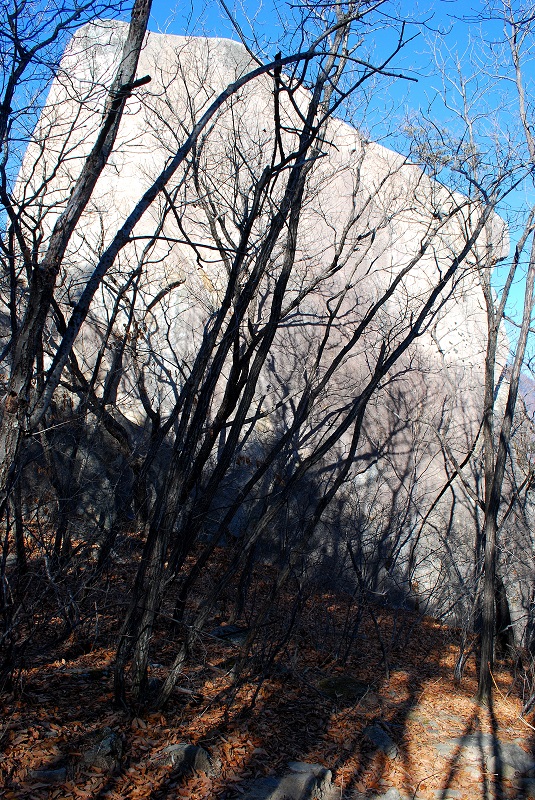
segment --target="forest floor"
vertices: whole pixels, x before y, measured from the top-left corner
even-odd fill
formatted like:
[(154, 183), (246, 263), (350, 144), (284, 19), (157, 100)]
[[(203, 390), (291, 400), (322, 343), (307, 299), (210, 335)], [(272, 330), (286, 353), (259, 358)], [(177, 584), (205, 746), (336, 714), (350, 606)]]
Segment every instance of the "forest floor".
[[(365, 618), (349, 657), (343, 661), (332, 656), (328, 626), (318, 630), (313, 608), (328, 610), (331, 631), (345, 624), (346, 607), (341, 596), (325, 591), (312, 597), (279, 663), (259, 686), (253, 674), (234, 692), (230, 657), (234, 651), (213, 637), (202, 638), (177, 691), (163, 711), (117, 709), (113, 703), (113, 649), (117, 618), (110, 610), (99, 618), (99, 633), (85, 649), (67, 641), (54, 660), (43, 658), (17, 675), (16, 691), (0, 695), (3, 718), (0, 730), (0, 798), (76, 798), (136, 800), (238, 798), (252, 778), (285, 772), (289, 761), (319, 762), (331, 770), (341, 798), (369, 797), (395, 786), (404, 796), (425, 800), (441, 798), (516, 798), (524, 795), (519, 784), (487, 773), (481, 761), (463, 761), (458, 752), (448, 755), (440, 745), (453, 737), (492, 730), (504, 742), (515, 742), (531, 754), (535, 737), (530, 717), (521, 718), (523, 684), (504, 663), (495, 672), (496, 691), (492, 713), (475, 702), (476, 666), (473, 657), (468, 661), (461, 686), (454, 686), (453, 672), (458, 650), (459, 632), (411, 612), (376, 608), (372, 617)], [(216, 778), (202, 773), (182, 776), (161, 762), (162, 749), (180, 741), (202, 746), (222, 765)], [(120, 735), (124, 749), (120, 766), (113, 774), (83, 763), (82, 754), (92, 736), (108, 727)], [(371, 723), (380, 723), (399, 748), (394, 759), (372, 747), (362, 731)], [(59, 785), (41, 781), (39, 770), (53, 769), (59, 765), (67, 766), (66, 779)], [(151, 676), (164, 675), (162, 664), (152, 664)], [(357, 698), (351, 691), (354, 684), (364, 688)], [(377, 625), (382, 634), (383, 648), (377, 643)]]

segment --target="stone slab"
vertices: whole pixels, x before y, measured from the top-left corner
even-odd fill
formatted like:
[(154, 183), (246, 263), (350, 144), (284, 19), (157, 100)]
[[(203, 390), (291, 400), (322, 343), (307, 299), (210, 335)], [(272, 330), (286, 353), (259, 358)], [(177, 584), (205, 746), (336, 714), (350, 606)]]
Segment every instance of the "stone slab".
[(378, 724), (373, 724), (363, 729), (363, 736), (371, 742), (375, 747), (386, 755), (390, 759), (395, 759), (399, 754), (399, 750), (396, 744), (384, 729)]
[(242, 800), (333, 800), (340, 795), (338, 788), (332, 786), (332, 775), (331, 771), (318, 764), (307, 764), (303, 762), (291, 762), (289, 766), (291, 772), (281, 777), (270, 776), (251, 782), (241, 796)]
[(518, 743), (505, 743), (490, 734), (478, 733), (449, 739), (436, 745), (436, 750), (445, 757), (450, 758), (460, 749), (462, 760), (471, 763), (483, 763), (487, 771), (493, 773), (501, 772), (502, 776), (508, 779), (513, 779), (518, 776), (524, 776), (535, 772), (535, 762), (532, 756), (521, 748)]

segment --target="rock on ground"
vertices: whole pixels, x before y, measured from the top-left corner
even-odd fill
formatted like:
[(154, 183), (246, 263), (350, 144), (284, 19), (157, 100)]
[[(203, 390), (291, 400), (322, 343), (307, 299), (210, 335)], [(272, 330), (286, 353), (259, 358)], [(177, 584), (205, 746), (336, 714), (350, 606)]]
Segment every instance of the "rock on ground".
[(154, 758), (162, 764), (174, 767), (176, 773), (182, 773), (192, 770), (214, 776), (218, 770), (218, 765), (204, 748), (187, 743), (178, 743), (166, 747)]
[(41, 768), (30, 771), (28, 775), (30, 779), (41, 783), (54, 784), (59, 784), (64, 783), (67, 779), (67, 769), (63, 766), (58, 768)]
[(375, 723), (363, 729), (363, 735), (376, 749), (381, 751), (390, 759), (395, 759), (399, 754), (399, 750), (396, 744), (383, 728), (379, 724)]
[(513, 779), (518, 776), (526, 776), (535, 772), (535, 762), (532, 756), (524, 751), (517, 743), (503, 743), (491, 734), (481, 733), (476, 733), (450, 739), (436, 746), (437, 752), (449, 758), (455, 757), (457, 754), (466, 761), (482, 763), (489, 773), (500, 773), (505, 779)]
[(288, 765), (290, 772), (281, 777), (272, 776), (252, 781), (241, 796), (242, 800), (339, 800), (340, 790), (332, 785), (332, 772), (319, 764), (310, 764), (303, 762), (292, 762)]
[(111, 729), (106, 727), (92, 737), (92, 742), (89, 748), (83, 753), (82, 758), (85, 765), (95, 767), (103, 770), (107, 772), (113, 772), (119, 767), (123, 752), (123, 744), (119, 735)]

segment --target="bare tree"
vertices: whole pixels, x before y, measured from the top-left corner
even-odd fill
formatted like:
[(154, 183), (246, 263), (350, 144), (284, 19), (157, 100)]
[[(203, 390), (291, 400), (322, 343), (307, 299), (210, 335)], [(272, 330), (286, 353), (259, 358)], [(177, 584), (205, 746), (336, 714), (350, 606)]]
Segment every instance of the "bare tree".
[[(336, 497), (349, 486), (358, 491), (359, 460), (371, 441), (381, 456), (405, 435), (397, 387), (430, 369), (425, 356), (458, 293), (473, 288), (473, 262), (500, 244), (494, 217), (496, 200), (484, 203), (442, 187), (408, 160), (370, 142), (336, 115), (349, 114), (348, 100), (377, 78), (400, 76), (391, 64), (407, 39), (400, 21), (397, 46), (378, 64), (363, 53), (362, 42), (390, 16), (386, 2), (304, 5), (295, 53), (265, 62), (238, 45), (180, 39), (163, 52), (156, 36), (149, 35), (140, 54), (148, 8), (135, 5), (131, 27), (103, 23), (80, 30), (65, 58), (79, 57), (76, 93), (59, 74), (9, 199), (15, 220), (7, 237), (6, 275), (11, 276), (12, 319), (17, 319), (19, 264), (28, 272), (23, 321), (13, 328), (2, 435), (4, 510), (16, 478), (25, 437), (39, 430), (44, 451), (53, 444), (51, 408), (60, 388), (78, 398), (76, 412), (112, 434), (133, 475), (131, 498), (144, 539), (143, 551), (120, 636), (116, 667), (116, 697), (125, 702), (128, 674), (134, 699), (144, 697), (156, 627), (169, 617), (179, 641), (156, 702), (167, 701), (192, 649), (224, 591), (237, 580), (244, 595), (255, 554), (277, 540), (278, 559), (271, 599), (296, 575)], [(421, 466), (407, 459), (401, 481), (410, 488), (408, 502), (377, 535), (396, 529), (388, 559), (399, 557), (403, 531), (410, 526), (416, 484), (435, 459), (423, 452)], [(220, 545), (231, 541), (227, 568), (194, 597)], [(62, 497), (74, 496), (81, 482), (73, 470), (66, 485), (59, 480), (61, 468), (51, 460), (48, 467)], [(70, 546), (65, 524), (71, 510), (66, 503), (55, 532), (53, 549), (59, 558)], [(102, 117), (98, 103), (110, 64), (124, 64), (135, 51), (127, 71), (113, 78)], [(393, 425), (374, 424), (370, 410), (377, 397), (387, 397)], [(100, 540), (100, 566), (106, 563), (121, 528), (112, 523)], [(270, 598), (250, 621), (251, 635), (270, 622)], [(129, 97), (146, 80), (136, 78), (137, 60), (152, 78), (150, 89)], [(126, 202), (111, 176), (130, 173)], [(69, 451), (74, 464), (81, 449), (78, 440)]]
[[(274, 74), (275, 86), (268, 103), (280, 103), (281, 132), (263, 127), (276, 113), (265, 114), (253, 127), (243, 96), (225, 112), (188, 159), (186, 177), (168, 191), (160, 213), (167, 219), (160, 238), (194, 256), (204, 292), (182, 273), (194, 296), (203, 296), (207, 313), (201, 325), (182, 320), (198, 343), (187, 359), (178, 348), (176, 403), (146, 457), (145, 472), (164, 437), (176, 424), (172, 460), (155, 503), (131, 607), (124, 627), (117, 660), (117, 697), (124, 698), (126, 664), (132, 658), (131, 678), (134, 695), (143, 694), (154, 628), (158, 618), (168, 612), (184, 638), (158, 700), (163, 703), (171, 692), (191, 648), (224, 588), (245, 565), (254, 547), (263, 540), (307, 482), (317, 483), (317, 494), (307, 506), (293, 550), (298, 553), (307, 547), (328, 506), (352, 471), (360, 446), (362, 426), (369, 400), (427, 326), (434, 307), (445, 301), (444, 293), (483, 229), (493, 209), (473, 213), (474, 229), (459, 239), (470, 211), (465, 199), (445, 192), (433, 197), (433, 187), (422, 173), (344, 129), (353, 145), (354, 185), (344, 189), (344, 213), (335, 217), (318, 188), (329, 182), (337, 186), (335, 169), (321, 157), (335, 131), (325, 123), (325, 106), (313, 106), (317, 83), (311, 96), (302, 95), (296, 78)], [(255, 499), (256, 509), (231, 566), (196, 613), (186, 607), (190, 594), (241, 510)], [(442, 250), (447, 229), (459, 245), (438, 281), (423, 279), (418, 305), (409, 289), (428, 255)], [(399, 263), (393, 270), (386, 247), (407, 225), (407, 191), (414, 205), (408, 214), (418, 227), (417, 243), (399, 252)], [(237, 456), (250, 465), (246, 480), (236, 484), (235, 494), (218, 513), (217, 508)], [(175, 102), (151, 108), (152, 125), (176, 131)], [(364, 159), (375, 164), (377, 184), (372, 194), (361, 178)], [(203, 61), (184, 44), (179, 47), (179, 70)], [(187, 565), (201, 533), (216, 528), (209, 544)], [(295, 562), (290, 549), (277, 585), (289, 576)], [(318, 116), (322, 124), (307, 131), (302, 126), (308, 115)], [(188, 71), (189, 102), (193, 108), (196, 88)], [(165, 405), (149, 412), (153, 421), (164, 418)], [(176, 596), (175, 609), (165, 613), (161, 605)], [(429, 206), (430, 199), (444, 209), (440, 219)], [(332, 238), (320, 238), (320, 228), (328, 229)], [(282, 225), (283, 220), (294, 220), (287, 230)]]
[[(4, 87), (1, 133), (5, 156), (1, 191), (9, 228), (4, 244), (6, 272), (11, 278), (10, 310), (11, 314), (10, 370), (1, 428), (0, 460), (2, 464), (2, 495), (0, 507), (3, 511), (15, 476), (18, 455), (23, 435), (28, 433), (28, 414), (32, 412), (35, 400), (34, 385), (35, 364), (42, 358), (42, 338), (48, 314), (53, 303), (56, 283), (69, 242), (113, 149), (126, 100), (138, 85), (142, 85), (146, 79), (135, 80), (140, 50), (144, 39), (151, 3), (141, 0), (133, 5), (131, 20), (118, 69), (108, 92), (97, 137), (48, 240), (45, 253), (40, 246), (40, 231), (28, 227), (24, 207), (18, 207), (11, 194), (6, 170), (13, 125), (10, 121), (11, 105), (22, 80), (28, 80), (27, 73), (41, 63), (43, 52), (58, 44), (58, 39), (76, 24), (100, 11), (94, 4), (63, 9), (60, 15), (50, 12), (35, 24), (32, 18), (33, 10), (25, 4), (14, 8), (5, 21), (4, 34), (9, 46), (5, 58), (11, 59), (9, 76)], [(23, 317), (19, 326), (15, 307), (19, 252), (23, 262), (23, 268), (28, 285)]]
[[(535, 271), (533, 244), (534, 209), (518, 202), (521, 189), (531, 185), (535, 145), (531, 124), (532, 110), (529, 103), (523, 66), (533, 34), (530, 14), (507, 3), (491, 3), (479, 22), (493, 29), (493, 44), (489, 45), (472, 31), (472, 57), (469, 61), (444, 47), (437, 46), (435, 53), (444, 85), (441, 99), (450, 116), (450, 127), (428, 120), (420, 127), (410, 127), (419, 155), (437, 177), (471, 197), (481, 207), (492, 206), (508, 217), (514, 248), (506, 266), (494, 232), (488, 226), (482, 237), (483, 246), (475, 252), (472, 263), (484, 298), (487, 322), (481, 426), (462, 461), (446, 452), (453, 471), (447, 487), (456, 481), (473, 505), (476, 525), (474, 569), (472, 625), (479, 609), (481, 617), (479, 681), (478, 697), (487, 702), (491, 697), (497, 618), (504, 585), (498, 568), (499, 554), (498, 532), (506, 524), (519, 489), (515, 474), (519, 466), (511, 446), (520, 380), (524, 368), (533, 311)], [(523, 288), (523, 306), (518, 317), (518, 329), (511, 344), (507, 341), (504, 324), (512, 304), (513, 287), (520, 283)], [(478, 469), (482, 469), (483, 482), (479, 492)], [(496, 41), (496, 28), (501, 28), (501, 44)], [(520, 487), (530, 486), (528, 474)], [(460, 669), (466, 655), (461, 650)], [(509, 463), (510, 476), (505, 475)]]

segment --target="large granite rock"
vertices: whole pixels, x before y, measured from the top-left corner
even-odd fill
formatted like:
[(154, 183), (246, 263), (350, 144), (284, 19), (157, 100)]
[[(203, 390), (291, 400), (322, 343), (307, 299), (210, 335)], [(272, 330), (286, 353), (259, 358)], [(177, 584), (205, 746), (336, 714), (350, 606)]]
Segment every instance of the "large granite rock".
[[(233, 474), (229, 497), (249, 478), (248, 464), (261, 461), (265, 446), (286, 426), (310, 374), (323, 374), (368, 311), (406, 267), (407, 272), (387, 301), (377, 308), (374, 321), (318, 399), (316, 411), (294, 456), (297, 462), (328, 432), (334, 406), (342, 408), (363, 389), (386, 341), (391, 351), (407, 333), (423, 300), (461, 246), (470, 209), (400, 155), (368, 140), (346, 122), (332, 119), (325, 130), (322, 155), (308, 177), (293, 271), (288, 284), (288, 302), (302, 296), (276, 335), (252, 401), (256, 419), (247, 452)], [(143, 428), (147, 420), (140, 396), (140, 370), (148, 401), (165, 416), (198, 350), (204, 332), (220, 307), (228, 281), (228, 265), (222, 252), (235, 253), (245, 210), (251, 206), (254, 185), (271, 159), (275, 117), (272, 78), (264, 76), (248, 84), (221, 109), (203, 143), (191, 176), (180, 170), (167, 188), (174, 197), (174, 212), (164, 214), (164, 201), (160, 197), (136, 226), (135, 233), (107, 275), (76, 345), (81, 368), (91, 373), (120, 287), (129, 281), (142, 256), (142, 246), (159, 230), (136, 284), (135, 348), (125, 350), (119, 369), (113, 347), (102, 357), (102, 381), (113, 372), (114, 390), (123, 415)], [(329, 532), (338, 524), (357, 532), (365, 519), (406, 519), (402, 540), (425, 512), (448, 473), (441, 441), (461, 463), (479, 430), (486, 331), (484, 304), (476, 273), (469, 264), (459, 267), (453, 294), (443, 297), (433, 323), (423, 329), (399, 364), (399, 374), (371, 401), (365, 425), (370, 446), (355, 456), (362, 468), (341, 492), (343, 513), (311, 539), (318, 570), (344, 552)], [(71, 242), (60, 281), (62, 305), (68, 317), (100, 253), (214, 97), (252, 67), (245, 47), (234, 41), (149, 33), (139, 61), (138, 75), (150, 74), (153, 81), (128, 99), (116, 146)], [(35, 216), (53, 200), (40, 222), (44, 245), (97, 134), (106, 85), (110, 84), (127, 29), (122, 22), (104, 21), (80, 28), (69, 45), (21, 169), (19, 192), (26, 182), (36, 191)], [(455, 520), (449, 524), (449, 501), (436, 507), (419, 537), (420, 575), (409, 584), (401, 562), (385, 559), (377, 567), (373, 591), (398, 593), (400, 601), (433, 595), (428, 609), (449, 607), (464, 585), (463, 564), (471, 569), (471, 537), (465, 531), (474, 522), (471, 501), (461, 490), (455, 502)], [(285, 249), (281, 240), (245, 326), (244, 341), (268, 321), (273, 283)], [(282, 139), (288, 152), (293, 149), (301, 122), (296, 107), (309, 101), (305, 90), (299, 90), (295, 107), (281, 95)], [(319, 343), (328, 326), (332, 297), (340, 297), (339, 319), (330, 326), (330, 345), (316, 363)], [(252, 255), (259, 249), (269, 226), (268, 216), (259, 219), (248, 245)], [(498, 255), (505, 243), (503, 226), (495, 216), (486, 227)], [(120, 308), (109, 340), (120, 339), (129, 323), (129, 305)], [(283, 179), (274, 186), (268, 203), (275, 209), (282, 199)], [(333, 256), (343, 230), (349, 233), (334, 270)], [(417, 493), (403, 484), (408, 474), (418, 481)], [(397, 507), (406, 494), (412, 504), (410, 514)], [(238, 534), (247, 528), (246, 513), (235, 525)], [(448, 525), (447, 548), (436, 535)], [(56, 154), (62, 150), (70, 155), (58, 168)], [(525, 600), (523, 587), (516, 601), (519, 610)], [(387, 441), (386, 459), (376, 456)], [(221, 381), (215, 395), (221, 397), (225, 387)], [(517, 573), (515, 587), (525, 585)], [(337, 574), (332, 566), (322, 577)], [(128, 361), (135, 349), (135, 364)]]

